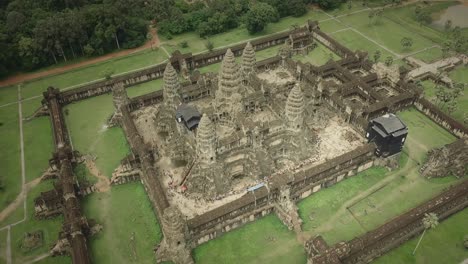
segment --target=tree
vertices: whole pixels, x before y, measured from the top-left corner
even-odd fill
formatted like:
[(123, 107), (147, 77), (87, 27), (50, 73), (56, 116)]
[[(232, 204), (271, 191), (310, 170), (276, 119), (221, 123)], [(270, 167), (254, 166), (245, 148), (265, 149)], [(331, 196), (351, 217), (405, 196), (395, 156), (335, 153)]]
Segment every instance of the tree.
[(457, 100), (453, 99), (452, 100), (448, 102), (447, 106), (447, 110), (450, 115), (455, 111), (457, 110), (458, 106)]
[(153, 40), (152, 42), (153, 37), (151, 33), (149, 31), (146, 35), (146, 39), (150, 42), (150, 47), (152, 51), (153, 49)]
[(180, 47), (183, 48), (187, 48), (189, 46), (187, 41), (183, 41), (179, 43)]
[(111, 68), (106, 68), (102, 73), (103, 77), (107, 80), (110, 80), (111, 79), (113, 74), (114, 74), (114, 70), (110, 69)]
[(393, 57), (391, 56), (387, 56), (389, 57), (386, 57), (385, 61), (385, 65), (387, 66), (391, 66), (393, 63)]
[(250, 34), (253, 34), (262, 31), (267, 24), (269, 22), (273, 21), (279, 17), (278, 11), (271, 6), (265, 3), (259, 2), (253, 5), (246, 15), (245, 18), (246, 27)]
[(403, 37), (400, 42), (402, 46), (404, 49), (408, 49), (412, 46), (413, 42), (413, 40), (411, 38), (407, 37)]
[(214, 44), (209, 40), (207, 40), (205, 44), (205, 47), (210, 51), (212, 51), (214, 47)]
[(380, 59), (381, 55), (381, 51), (380, 50), (376, 50), (374, 53), (373, 58), (374, 58), (374, 62), (376, 62)]
[(452, 25), (452, 21), (449, 19), (445, 22), (444, 27), (445, 31), (447, 31), (447, 32), (451, 29)]
[(412, 251), (412, 255), (414, 255), (421, 241), (425, 234), (425, 233), (428, 229), (432, 229), (436, 227), (438, 224), (438, 216), (434, 213), (425, 213), (425, 215), (422, 221), (423, 222), (424, 230), (413, 252)]

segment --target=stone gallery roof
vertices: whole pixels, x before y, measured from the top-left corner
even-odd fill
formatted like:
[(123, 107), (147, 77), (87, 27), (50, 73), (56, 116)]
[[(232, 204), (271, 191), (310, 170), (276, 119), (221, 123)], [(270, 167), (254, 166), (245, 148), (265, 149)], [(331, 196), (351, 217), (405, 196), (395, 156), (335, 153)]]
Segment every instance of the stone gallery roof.
[(408, 130), (406, 126), (396, 115), (392, 114), (387, 114), (380, 117), (373, 119), (371, 122), (378, 125), (379, 126), (373, 128), (383, 136), (384, 136), (392, 134), (394, 136), (399, 136), (403, 134), (407, 133)]
[(194, 107), (186, 104), (182, 104), (180, 105), (179, 105), (176, 111), (176, 119), (180, 118), (186, 122), (188, 128), (191, 129), (198, 125), (201, 115), (199, 111)]

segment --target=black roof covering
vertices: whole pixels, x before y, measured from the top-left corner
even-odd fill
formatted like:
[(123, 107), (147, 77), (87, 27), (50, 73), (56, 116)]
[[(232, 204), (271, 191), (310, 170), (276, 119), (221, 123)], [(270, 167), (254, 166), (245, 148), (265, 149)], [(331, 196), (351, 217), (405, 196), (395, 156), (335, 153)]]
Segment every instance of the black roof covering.
[(189, 129), (191, 129), (196, 126), (197, 126), (201, 118), (201, 115), (199, 111), (193, 106), (191, 106), (186, 104), (182, 104), (180, 105), (179, 105), (176, 111), (176, 119), (180, 118), (185, 121), (186, 124)]
[(387, 135), (391, 134), (395, 137), (402, 136), (400, 135), (407, 134), (408, 130), (406, 126), (396, 115), (392, 114), (386, 114), (382, 116), (374, 119), (371, 122), (377, 125), (374, 129), (376, 131), (380, 134), (387, 134)]

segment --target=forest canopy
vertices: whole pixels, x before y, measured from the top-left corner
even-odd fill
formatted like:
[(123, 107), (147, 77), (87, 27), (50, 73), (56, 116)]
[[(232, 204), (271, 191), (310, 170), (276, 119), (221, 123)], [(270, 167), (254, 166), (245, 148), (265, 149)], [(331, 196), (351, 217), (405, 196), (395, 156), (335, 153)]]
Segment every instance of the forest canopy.
[(168, 38), (175, 34), (192, 31), (197, 32), (202, 38), (232, 29), (244, 24), (251, 34), (263, 30), (267, 23), (278, 21), (279, 18), (287, 16), (301, 16), (307, 12), (306, 5), (313, 3), (326, 8), (334, 8), (345, 0), (257, 0), (206, 0), (188, 4), (183, 0), (2, 0), (0, 4), (0, 77), (20, 71), (27, 71), (83, 56), (96, 56), (122, 48), (132, 48), (143, 44), (147, 38), (148, 26), (151, 21), (156, 22), (160, 34)]

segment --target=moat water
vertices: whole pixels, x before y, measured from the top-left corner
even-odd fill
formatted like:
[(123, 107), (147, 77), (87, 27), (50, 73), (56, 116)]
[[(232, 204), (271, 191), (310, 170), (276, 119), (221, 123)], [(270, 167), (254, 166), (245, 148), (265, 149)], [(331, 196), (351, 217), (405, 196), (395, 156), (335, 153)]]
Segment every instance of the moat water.
[(467, 28), (468, 26), (468, 5), (466, 4), (461, 4), (459, 5), (451, 6), (446, 9), (440, 16), (438, 20), (433, 20), (433, 25), (440, 28), (443, 28), (447, 20), (451, 20), (452, 22), (452, 27), (458, 26), (462, 28)]

